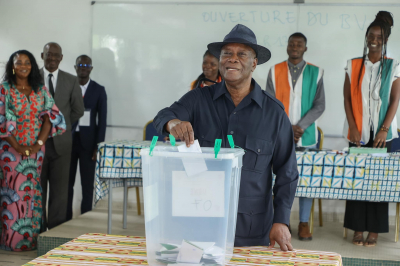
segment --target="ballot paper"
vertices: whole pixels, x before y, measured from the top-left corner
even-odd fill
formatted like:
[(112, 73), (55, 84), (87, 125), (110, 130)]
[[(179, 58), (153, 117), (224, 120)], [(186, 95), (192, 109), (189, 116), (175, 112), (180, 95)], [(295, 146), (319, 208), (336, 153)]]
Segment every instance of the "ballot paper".
[(190, 263), (181, 263), (177, 262), (179, 263), (169, 264), (168, 262), (168, 266), (197, 266), (199, 265), (200, 266), (205, 264), (195, 263), (196, 264)]
[(196, 266), (194, 265), (203, 266), (221, 266), (224, 261), (225, 255), (224, 251), (222, 248), (215, 246), (215, 242), (198, 242), (183, 240), (181, 245), (177, 245), (168, 243), (160, 243), (163, 247), (158, 251), (156, 253), (156, 258), (158, 262), (164, 263), (171, 266)]
[(90, 126), (90, 112), (91, 114), (90, 108), (89, 110), (85, 110), (84, 113), (83, 117), (80, 118), (79, 122), (79, 126)]
[[(182, 160), (187, 176), (191, 177), (192, 176), (199, 174), (208, 170), (204, 159), (200, 158), (183, 158)], [(193, 144), (188, 147), (185, 144), (178, 146), (178, 151), (182, 153), (202, 153), (198, 140), (195, 140)]]
[(177, 259), (177, 262), (192, 263), (198, 264), (200, 261), (203, 255), (203, 249), (186, 240), (183, 240), (180, 249)]

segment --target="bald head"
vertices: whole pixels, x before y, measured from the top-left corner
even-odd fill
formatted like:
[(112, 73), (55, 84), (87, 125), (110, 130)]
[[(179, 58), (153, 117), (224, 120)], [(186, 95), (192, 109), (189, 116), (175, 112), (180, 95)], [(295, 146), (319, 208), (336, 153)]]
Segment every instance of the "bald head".
[(60, 53), (61, 54), (62, 54), (62, 50), (61, 46), (57, 43), (53, 42), (50, 42), (46, 44), (45, 45), (43, 48), (43, 53), (47, 52), (50, 47), (55, 47), (53, 48), (59, 49)]
[(44, 61), (44, 65), (47, 70), (52, 73), (58, 69), (59, 65), (63, 58), (62, 51), (62, 49), (60, 45), (54, 42), (49, 42), (44, 46), (43, 51), (41, 55), (41, 57)]

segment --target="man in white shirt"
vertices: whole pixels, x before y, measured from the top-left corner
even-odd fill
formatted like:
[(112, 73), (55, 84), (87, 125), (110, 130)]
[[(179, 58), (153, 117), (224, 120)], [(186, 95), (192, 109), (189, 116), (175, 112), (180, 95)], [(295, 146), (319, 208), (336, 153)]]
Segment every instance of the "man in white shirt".
[[(59, 65), (63, 58), (61, 46), (59, 44), (51, 42), (46, 44), (43, 49), (41, 56), (44, 61), (44, 66), (40, 71), (44, 83), (47, 88), (54, 99), (56, 105), (64, 116), (66, 121), (67, 129), (65, 133), (57, 137), (51, 138), (45, 143), (46, 147), (46, 151), (45, 158), (43, 162), (41, 178), (42, 191), (43, 223), (41, 229), (42, 232), (52, 228), (66, 221), (68, 192), (66, 188), (68, 187), (72, 144), (71, 125), (84, 115), (84, 106), (81, 91), (77, 77), (58, 69)], [(49, 185), (49, 199), (48, 214), (46, 211), (48, 183)]]
[(70, 178), (68, 190), (68, 197), (67, 220), (72, 219), (73, 213), (73, 198), (75, 179), (77, 170), (78, 160), (79, 162), (82, 191), (81, 214), (92, 210), (95, 171), (97, 148), (97, 144), (104, 141), (106, 129), (107, 107), (107, 96), (104, 87), (89, 78), (93, 68), (92, 61), (90, 57), (86, 55), (82, 55), (77, 58), (75, 68), (84, 100), (85, 112), (84, 116), (72, 126), (73, 143), (72, 148), (70, 172)]

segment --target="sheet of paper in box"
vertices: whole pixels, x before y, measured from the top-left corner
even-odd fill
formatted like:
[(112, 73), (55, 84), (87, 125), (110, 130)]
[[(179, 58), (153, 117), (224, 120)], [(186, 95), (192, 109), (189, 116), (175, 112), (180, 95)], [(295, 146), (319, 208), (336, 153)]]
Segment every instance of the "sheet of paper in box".
[[(182, 161), (186, 172), (188, 176), (193, 176), (206, 171), (208, 170), (204, 159), (200, 158), (183, 158)], [(178, 151), (182, 153), (202, 153), (198, 140), (195, 140), (193, 144), (188, 147), (184, 144), (178, 146)]]

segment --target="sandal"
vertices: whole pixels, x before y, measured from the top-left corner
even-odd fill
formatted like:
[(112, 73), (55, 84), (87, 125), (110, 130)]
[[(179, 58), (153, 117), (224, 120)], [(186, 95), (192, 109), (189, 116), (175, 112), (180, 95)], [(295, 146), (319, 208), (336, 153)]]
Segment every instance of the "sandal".
[(373, 237), (369, 235), (368, 236), (364, 244), (365, 247), (375, 247), (377, 243), (377, 237)]
[(353, 244), (358, 246), (362, 246), (364, 245), (364, 241), (363, 232), (355, 232), (353, 238), (352, 242)]

